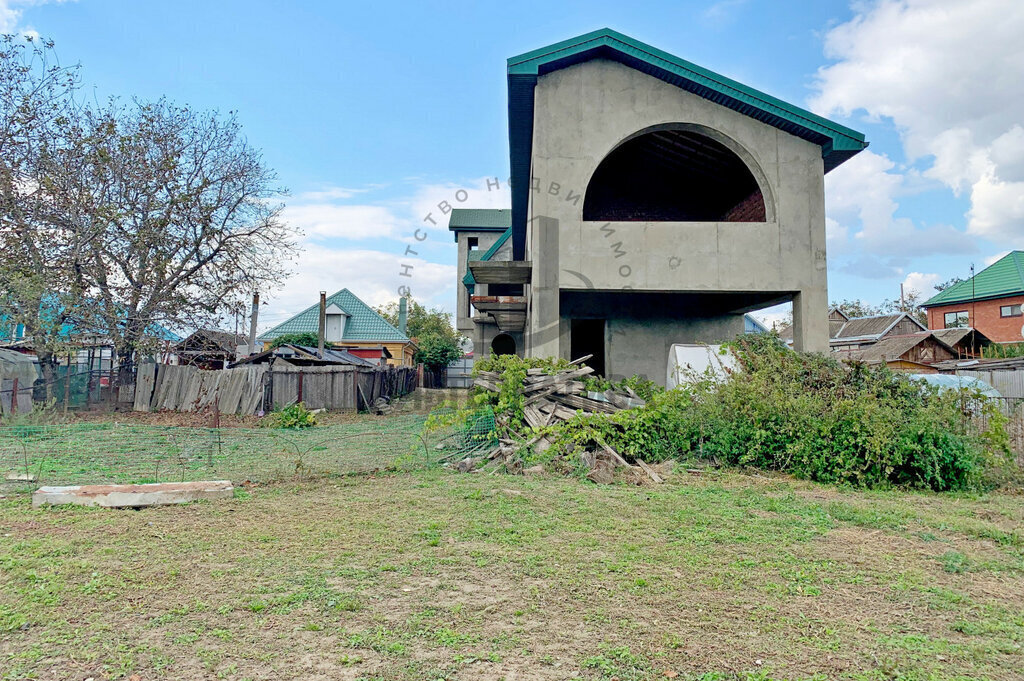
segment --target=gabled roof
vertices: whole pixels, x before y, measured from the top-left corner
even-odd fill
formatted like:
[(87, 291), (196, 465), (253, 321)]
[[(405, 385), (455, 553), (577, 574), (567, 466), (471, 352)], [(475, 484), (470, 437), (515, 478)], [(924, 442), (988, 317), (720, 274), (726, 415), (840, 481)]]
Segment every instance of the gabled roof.
[(928, 330), (923, 324), (909, 314), (901, 312), (899, 313), (851, 318), (844, 323), (833, 339), (839, 341), (866, 340), (875, 340), (885, 335), (904, 319), (908, 319), (922, 331)]
[(889, 336), (881, 339), (876, 343), (854, 350), (841, 350), (836, 352), (843, 358), (872, 363), (898, 359), (915, 347), (925, 342), (930, 341), (950, 351), (956, 353), (949, 345), (937, 338), (932, 332), (924, 331), (919, 333)]
[(316, 365), (342, 365), (372, 367), (377, 365), (343, 350), (325, 348), (322, 358), (317, 348), (292, 344), (283, 344), (282, 346), (253, 355), (235, 362), (232, 366), (237, 366), (249, 364), (259, 364), (279, 356), (286, 361), (303, 364)]
[(510, 151), (512, 194), (512, 226), (515, 231), (513, 259), (524, 258), (526, 220), (530, 183), (534, 110), (534, 88), (540, 76), (595, 58), (612, 59), (767, 124), (821, 146), (825, 173), (868, 146), (863, 134), (742, 84), (610, 29), (605, 28), (509, 58), (507, 65)]
[(988, 345), (993, 342), (985, 335), (970, 327), (961, 327), (955, 328), (932, 330), (934, 336), (951, 347), (961, 343), (966, 337), (971, 336), (971, 340), (972, 344), (981, 345)]
[(449, 220), (449, 230), (455, 233), (456, 241), (459, 231), (490, 232), (499, 232), (507, 230), (511, 225), (511, 209), (451, 209)]
[(1024, 294), (1024, 251), (1012, 251), (988, 267), (977, 273), (974, 277), (958, 283), (942, 291), (924, 303), (922, 307), (930, 307)]
[(236, 351), (237, 346), (247, 344), (248, 340), (245, 335), (214, 329), (198, 329), (176, 345), (176, 350), (182, 350), (200, 348), (218, 348), (222, 351), (232, 353)]
[[(343, 289), (326, 298), (327, 306), (336, 305), (349, 315), (345, 322), (341, 342), (356, 341), (370, 341), (409, 342), (409, 338), (388, 322), (375, 311), (347, 289)], [(268, 341), (284, 334), (297, 333), (319, 333), (319, 303), (316, 303), (291, 318), (260, 335), (257, 340)]]

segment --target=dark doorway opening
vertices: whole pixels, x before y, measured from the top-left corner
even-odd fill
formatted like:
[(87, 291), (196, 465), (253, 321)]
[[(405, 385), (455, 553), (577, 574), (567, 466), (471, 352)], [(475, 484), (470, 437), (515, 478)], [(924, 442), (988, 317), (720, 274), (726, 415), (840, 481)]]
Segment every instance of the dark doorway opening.
[(494, 355), (512, 355), (516, 354), (516, 345), (514, 340), (509, 334), (500, 334), (492, 340), (491, 350)]
[(591, 367), (597, 375), (605, 376), (605, 319), (575, 319), (571, 321), (570, 338), (570, 349), (571, 359), (574, 360), (589, 355), (593, 356), (589, 359), (584, 363)]

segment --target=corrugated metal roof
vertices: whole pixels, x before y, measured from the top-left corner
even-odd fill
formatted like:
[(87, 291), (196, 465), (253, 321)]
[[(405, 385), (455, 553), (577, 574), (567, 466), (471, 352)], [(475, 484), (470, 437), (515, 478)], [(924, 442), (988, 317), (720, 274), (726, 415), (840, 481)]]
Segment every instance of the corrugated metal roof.
[(911, 320), (920, 330), (925, 330), (924, 325), (906, 313), (889, 314), (852, 318), (845, 322), (836, 334), (831, 337), (836, 340), (845, 340), (859, 338), (877, 338), (888, 331), (904, 318)]
[(973, 278), (958, 283), (942, 291), (924, 303), (923, 307), (929, 307), (1024, 294), (1024, 251), (1012, 251), (1002, 258), (976, 274)]
[(511, 209), (482, 209), (456, 208), (451, 210), (449, 218), (449, 229), (453, 231), (463, 229), (486, 231), (499, 231), (507, 229), (511, 226)]
[[(327, 305), (336, 305), (349, 315), (345, 322), (341, 342), (354, 341), (375, 341), (408, 342), (409, 338), (389, 323), (375, 311), (347, 289), (343, 289), (326, 298)], [(268, 341), (284, 334), (313, 332), (319, 332), (319, 302), (296, 315), (259, 336), (258, 341)]]
[(837, 355), (846, 358), (870, 363), (897, 359), (918, 345), (930, 339), (942, 345), (946, 345), (929, 332), (912, 334), (891, 336), (883, 338), (877, 342), (860, 348), (856, 350), (843, 350), (837, 351)]
[(821, 146), (825, 173), (868, 146), (863, 134), (742, 84), (610, 29), (605, 28), (513, 57), (508, 60), (509, 129), (512, 193), (513, 259), (523, 259), (525, 252), (525, 234), (529, 192), (533, 129), (534, 89), (539, 76), (594, 58), (612, 59), (767, 124)]

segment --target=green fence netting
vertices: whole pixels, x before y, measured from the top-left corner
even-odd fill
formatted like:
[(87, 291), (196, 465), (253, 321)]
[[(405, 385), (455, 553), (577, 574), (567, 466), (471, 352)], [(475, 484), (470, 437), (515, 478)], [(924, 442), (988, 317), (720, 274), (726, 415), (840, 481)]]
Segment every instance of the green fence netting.
[(0, 427), (0, 486), (8, 489), (28, 484), (41, 485), (165, 482), (210, 479), (269, 481), (303, 475), (358, 473), (400, 467), (420, 467), (432, 461), (423, 437), (424, 415), (401, 415), (340, 425), (328, 425), (298, 430), (281, 430), (266, 428), (205, 428), (97, 423), (50, 425), (20, 425)]

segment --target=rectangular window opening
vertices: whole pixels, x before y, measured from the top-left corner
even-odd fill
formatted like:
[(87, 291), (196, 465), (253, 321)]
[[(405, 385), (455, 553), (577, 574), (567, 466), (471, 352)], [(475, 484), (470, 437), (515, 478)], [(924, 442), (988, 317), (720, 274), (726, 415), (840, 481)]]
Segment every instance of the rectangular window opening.
[(1017, 303), (1017, 305), (1000, 306), (1000, 317), (1015, 317), (1024, 316), (1024, 312), (1021, 305)]
[(944, 314), (944, 328), (967, 328), (969, 325), (969, 315), (968, 311), (956, 311), (952, 312), (948, 312)]

